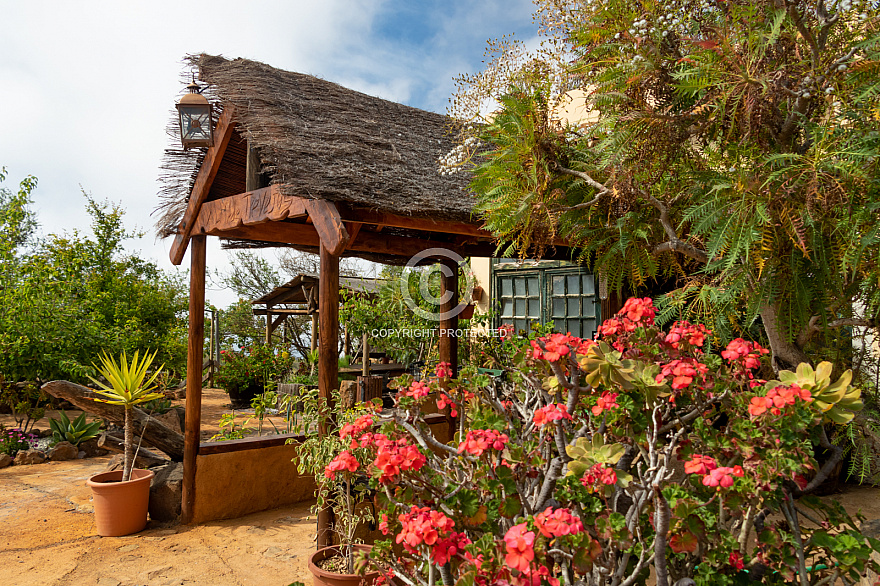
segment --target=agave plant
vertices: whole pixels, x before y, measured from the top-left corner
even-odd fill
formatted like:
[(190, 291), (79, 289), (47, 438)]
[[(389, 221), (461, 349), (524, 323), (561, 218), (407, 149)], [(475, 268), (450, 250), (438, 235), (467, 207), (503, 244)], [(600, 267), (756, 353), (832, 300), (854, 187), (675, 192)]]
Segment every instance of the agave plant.
[(51, 418), (49, 422), (51, 430), (53, 433), (53, 443), (57, 444), (58, 442), (67, 441), (77, 447), (81, 442), (94, 438), (100, 430), (101, 422), (97, 421), (89, 423), (86, 422), (86, 412), (81, 413), (78, 417), (71, 421), (64, 411), (60, 411), (60, 420)]
[(94, 400), (116, 405), (123, 405), (125, 409), (123, 482), (130, 480), (134, 457), (133, 450), (133, 425), (131, 413), (132, 406), (164, 397), (161, 393), (153, 392), (156, 387), (153, 385), (164, 365), (158, 368), (148, 378), (148, 370), (156, 354), (145, 353), (141, 359), (136, 350), (130, 364), (124, 351), (118, 363), (103, 351), (100, 357), (101, 366), (94, 365), (96, 369), (107, 381), (109, 385), (89, 376), (101, 389), (94, 391), (106, 398)]

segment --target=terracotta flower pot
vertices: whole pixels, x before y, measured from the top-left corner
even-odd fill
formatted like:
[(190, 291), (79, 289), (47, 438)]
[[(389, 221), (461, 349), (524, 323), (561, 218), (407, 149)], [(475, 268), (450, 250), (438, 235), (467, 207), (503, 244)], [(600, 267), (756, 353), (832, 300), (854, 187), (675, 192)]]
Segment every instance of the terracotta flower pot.
[[(343, 574), (335, 573), (324, 570), (317, 566), (317, 562), (333, 557), (340, 554), (340, 546), (333, 546), (320, 549), (313, 554), (309, 559), (308, 567), (313, 575), (313, 586), (371, 586), (379, 576), (379, 572), (368, 572), (362, 576), (357, 574)], [(373, 547), (369, 545), (356, 545), (352, 547), (357, 551), (370, 551)]]
[(97, 531), (100, 536), (120, 536), (132, 534), (143, 530), (146, 525), (150, 485), (154, 474), (151, 470), (133, 469), (130, 480), (122, 483), (123, 470), (118, 470), (97, 474), (87, 480), (87, 484), (92, 490)]

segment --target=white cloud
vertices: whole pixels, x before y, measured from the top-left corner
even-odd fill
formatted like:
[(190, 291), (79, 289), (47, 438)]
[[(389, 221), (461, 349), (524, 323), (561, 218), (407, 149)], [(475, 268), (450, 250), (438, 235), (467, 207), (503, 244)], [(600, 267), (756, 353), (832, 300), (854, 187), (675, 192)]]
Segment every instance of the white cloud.
[[(152, 231), (160, 159), (167, 140), (163, 129), (183, 88), (180, 82), (181, 60), (186, 53), (204, 52), (256, 59), (277, 67), (313, 74), (371, 94), (442, 112), (452, 88), (451, 75), (478, 66), (485, 39), (508, 31), (514, 24), (526, 22), (530, 7), (522, 0), (512, 4), (497, 0), (475, 3), (465, 1), (430, 3), (419, 14), (406, 1), (349, 0), (183, 3), (164, 0), (140, 3), (96, 1), (62, 2), (33, 0), (4, 3), (0, 32), (0, 164), (9, 167), (8, 186), (30, 173), (40, 179), (34, 199), (44, 233), (89, 229), (80, 185), (97, 199), (121, 202), (127, 212), (126, 222), (149, 230), (151, 235), (128, 245), (167, 269), (169, 241), (154, 242)], [(403, 38), (407, 21), (434, 31), (428, 38)], [(225, 255), (214, 242), (209, 249), (209, 263), (214, 267), (225, 265)], [(209, 292), (209, 299), (223, 306), (231, 300), (229, 293)], [(397, 26), (403, 37), (394, 37), (395, 17), (405, 6), (407, 20)]]

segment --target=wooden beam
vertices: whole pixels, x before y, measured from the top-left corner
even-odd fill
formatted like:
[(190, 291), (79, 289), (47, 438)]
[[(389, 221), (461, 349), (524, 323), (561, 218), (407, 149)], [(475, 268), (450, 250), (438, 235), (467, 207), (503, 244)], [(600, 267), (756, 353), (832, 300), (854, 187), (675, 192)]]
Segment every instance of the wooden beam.
[(223, 156), (228, 145), (235, 125), (233, 106), (227, 102), (214, 130), (215, 144), (209, 148), (199, 169), (189, 200), (187, 208), (171, 248), (170, 257), (172, 264), (180, 265), (184, 257), (193, 227), (219, 169)]
[[(476, 245), (462, 246), (447, 242), (397, 236), (388, 236), (360, 230), (357, 239), (349, 244), (346, 250), (354, 252), (368, 252), (409, 258), (418, 252), (432, 248), (441, 248), (454, 251), (463, 256), (491, 256), (495, 249), (494, 245), (488, 243)], [(211, 230), (206, 234), (232, 239), (271, 242), (316, 248), (320, 246), (321, 240), (314, 228), (308, 225), (283, 222), (261, 224), (257, 226), (246, 226), (225, 230)]]
[(350, 247), (355, 240), (361, 228), (362, 224), (357, 223), (345, 222), (345, 227), (349, 234), (348, 246)]
[(280, 316), (299, 315), (307, 315), (311, 313), (308, 309), (298, 309), (278, 308), (268, 310), (264, 309), (253, 309), (253, 315), (272, 315)]
[(245, 226), (258, 225), (263, 223), (280, 221), (289, 218), (304, 217), (307, 213), (303, 199), (295, 197), (283, 195), (278, 184), (268, 187), (204, 203), (192, 231), (193, 234), (203, 234)]
[(323, 244), (331, 255), (336, 256), (340, 255), (349, 243), (350, 238), (335, 204), (331, 201), (320, 199), (305, 199), (305, 204), (309, 217), (312, 221)]
[[(320, 332), (318, 368), (319, 386), (319, 396), (323, 399), (329, 420), (332, 422), (334, 418), (333, 390), (338, 386), (338, 346), (339, 274), (339, 257), (331, 253), (326, 245), (322, 244), (320, 248), (319, 305)], [(326, 505), (318, 513), (317, 526), (317, 548), (333, 545), (333, 512), (330, 506)], [(326, 424), (322, 423), (318, 433), (323, 437), (330, 433)]]
[[(277, 314), (274, 320), (271, 320), (271, 324), (269, 328), (270, 334), (276, 330), (285, 319), (287, 319), (288, 315), (282, 314)], [(269, 321), (269, 319), (266, 320)]]
[(421, 218), (376, 211), (339, 205), (339, 212), (342, 218), (347, 222), (371, 224), (451, 234), (466, 235), (486, 240), (494, 240), (493, 234), (476, 223), (472, 224), (445, 220), (435, 220), (428, 218)]
[(185, 415), (185, 424), (182, 493), (182, 506), (181, 523), (190, 524), (193, 519), (196, 495), (195, 491), (196, 463), (200, 442), (200, 430), (204, 325), (205, 284), (206, 272), (206, 236), (198, 235), (192, 238), (190, 282), (189, 319)]

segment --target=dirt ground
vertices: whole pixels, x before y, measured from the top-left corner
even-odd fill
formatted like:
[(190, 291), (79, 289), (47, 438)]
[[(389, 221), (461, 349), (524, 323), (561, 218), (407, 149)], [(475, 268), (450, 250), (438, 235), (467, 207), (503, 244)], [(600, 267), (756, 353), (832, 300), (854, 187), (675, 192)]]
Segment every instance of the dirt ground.
[(13, 466), (0, 471), (0, 581), (11, 586), (51, 586), (86, 585), (111, 586), (157, 585), (285, 586), (296, 580), (311, 583), (306, 560), (314, 550), (315, 519), (309, 516), (310, 502), (199, 526), (163, 526), (150, 523), (145, 531), (133, 536), (105, 539), (96, 535), (89, 490), (84, 481), (105, 467), (109, 457), (68, 462), (54, 462), (29, 466)]

